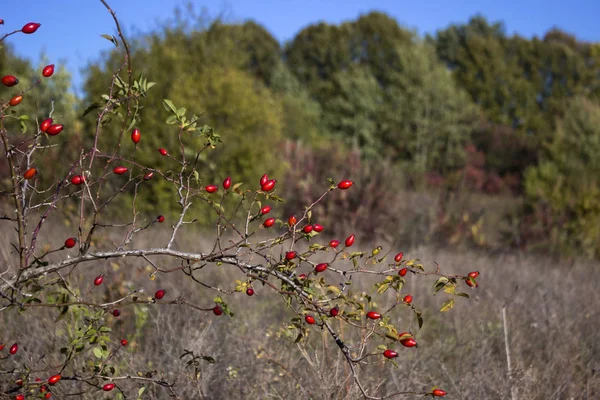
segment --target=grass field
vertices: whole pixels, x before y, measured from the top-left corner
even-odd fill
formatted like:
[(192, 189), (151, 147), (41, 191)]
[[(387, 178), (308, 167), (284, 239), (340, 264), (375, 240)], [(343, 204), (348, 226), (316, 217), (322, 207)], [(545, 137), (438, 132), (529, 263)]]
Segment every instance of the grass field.
[[(600, 269), (597, 264), (577, 262), (566, 265), (556, 260), (514, 254), (496, 255), (458, 252), (421, 247), (404, 250), (405, 258), (420, 258), (428, 269), (436, 261), (444, 272), (465, 274), (473, 270), (480, 270), (479, 288), (469, 291), (471, 299), (460, 299), (453, 310), (445, 313), (437, 312), (444, 298), (432, 295), (433, 277), (410, 277), (402, 293), (411, 293), (417, 306), (424, 311), (425, 324), (420, 332), (411, 313), (399, 314), (395, 325), (414, 332), (419, 344), (417, 349), (400, 348), (396, 367), (381, 357), (370, 357), (370, 364), (358, 370), (359, 377), (372, 396), (401, 391), (425, 391), (434, 384), (446, 389), (449, 399), (511, 399), (511, 388), (516, 399), (600, 399), (600, 328)], [(339, 350), (328, 334), (314, 327), (308, 339), (294, 345), (295, 334), (285, 329), (292, 315), (279, 296), (266, 287), (256, 285), (256, 296), (250, 297), (241, 292), (226, 298), (236, 317), (217, 316), (179, 305), (155, 304), (123, 308), (121, 317), (117, 319), (107, 314), (105, 321), (113, 329), (112, 336), (118, 349), (118, 339), (127, 338), (130, 346), (120, 349), (114, 359), (118, 373), (125, 375), (140, 372), (175, 382), (174, 392), (182, 399), (353, 399), (362, 397), (349, 376), (349, 370)], [(56, 323), (57, 309), (34, 307), (20, 314), (16, 309), (0, 312), (0, 343), (18, 340), (21, 350), (18, 357), (0, 361), (0, 392), (10, 393), (17, 375), (6, 372), (27, 364), (33, 371), (29, 378), (46, 376), (53, 365), (61, 363), (59, 350), (74, 333), (69, 331), (72, 321), (83, 316), (71, 310), (64, 319)], [(90, 298), (107, 301), (123, 293), (126, 287), (143, 288), (149, 296), (159, 287), (167, 290), (165, 301), (181, 297), (203, 307), (211, 307), (215, 292), (194, 283), (181, 272), (159, 275), (153, 282), (143, 260), (124, 260), (112, 265), (108, 262), (88, 263), (64, 274), (83, 292), (93, 289), (92, 279), (101, 272), (107, 274), (104, 285), (91, 291)], [(214, 266), (202, 271), (204, 281), (231, 291), (241, 274), (226, 267)], [(136, 398), (139, 388), (148, 386), (141, 398), (156, 399), (170, 398), (170, 391), (156, 385), (125, 381), (118, 386), (130, 398)], [(203, 238), (211, 236), (190, 233), (176, 246), (183, 249), (208, 250), (212, 244)], [(135, 247), (153, 247), (168, 240), (169, 231), (147, 233), (135, 243)], [(52, 390), (58, 399), (78, 398), (75, 386), (66, 380)], [(200, 362), (196, 369), (185, 364), (189, 357), (179, 358), (186, 350), (212, 357), (217, 363)], [(365, 332), (347, 326), (338, 328), (345, 343), (354, 343)], [(4, 259), (10, 256), (10, 229), (0, 230), (1, 254)], [(62, 224), (53, 224), (51, 237), (57, 246), (66, 234)], [(71, 365), (80, 367), (93, 357), (87, 348)], [(101, 392), (86, 398), (117, 398)], [(509, 377), (506, 348), (512, 365), (512, 382)], [(364, 290), (371, 291), (370, 282), (363, 282)], [(173, 261), (161, 260), (168, 267)]]

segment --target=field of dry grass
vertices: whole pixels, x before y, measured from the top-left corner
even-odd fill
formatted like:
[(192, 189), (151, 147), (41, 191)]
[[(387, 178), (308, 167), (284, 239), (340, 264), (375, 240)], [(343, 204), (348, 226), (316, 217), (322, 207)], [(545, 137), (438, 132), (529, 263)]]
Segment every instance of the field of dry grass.
[[(443, 299), (432, 295), (433, 277), (410, 277), (404, 290), (414, 295), (414, 302), (424, 313), (425, 324), (419, 332), (410, 312), (395, 325), (415, 331), (419, 349), (399, 349), (398, 367), (374, 357), (370, 365), (357, 371), (370, 394), (379, 395), (405, 390), (429, 390), (434, 383), (446, 389), (449, 399), (511, 399), (511, 386), (507, 366), (507, 347), (512, 361), (513, 389), (517, 399), (600, 399), (600, 330), (600, 266), (580, 261), (565, 265), (556, 260), (511, 254), (495, 256), (419, 247), (404, 250), (405, 257), (421, 259), (427, 268), (438, 262), (443, 270), (464, 274), (473, 270), (480, 270), (479, 288), (470, 291), (471, 299), (460, 299), (453, 310), (442, 314), (437, 311)], [(105, 316), (116, 342), (125, 337), (131, 343), (114, 357), (121, 374), (141, 372), (176, 382), (176, 393), (184, 399), (352, 399), (361, 397), (349, 376), (349, 371), (337, 347), (326, 333), (314, 327), (307, 340), (294, 344), (295, 335), (284, 328), (292, 315), (278, 295), (271, 293), (268, 287), (256, 286), (256, 295), (251, 298), (240, 292), (227, 299), (236, 315), (233, 319), (170, 304), (155, 304), (125, 308), (120, 318)], [(14, 385), (6, 372), (25, 363), (41, 375), (60, 357), (58, 350), (65, 345), (73, 319), (82, 318), (78, 312), (69, 312), (64, 319), (54, 323), (58, 313), (55, 309), (33, 308), (21, 313), (14, 309), (0, 313), (0, 342), (18, 340), (22, 350), (18, 358), (0, 361), (0, 392), (9, 392)], [(160, 287), (167, 290), (166, 300), (182, 296), (194, 303), (210, 307), (216, 292), (195, 284), (180, 272), (158, 276), (153, 282), (143, 261), (125, 261), (114, 264), (104, 262), (83, 265), (69, 274), (83, 292), (91, 290), (93, 277), (101, 273), (107, 274), (104, 285), (90, 294), (97, 299), (112, 299), (126, 287), (144, 288), (148, 296)], [(216, 266), (205, 270), (204, 280), (216, 286), (233, 289), (239, 272)], [(211, 247), (210, 234), (188, 233), (178, 247), (205, 251)], [(134, 247), (151, 247), (168, 240), (167, 229), (139, 237)], [(212, 357), (217, 363), (200, 362), (196, 371), (186, 364), (190, 357), (179, 358), (186, 350)], [(9, 255), (12, 232), (4, 226), (0, 232), (2, 266)], [(141, 398), (156, 399), (170, 398), (168, 391), (156, 385), (147, 385)], [(80, 398), (68, 381), (55, 390), (56, 399)], [(63, 224), (53, 224), (50, 237), (57, 246), (66, 235)], [(138, 389), (144, 385), (140, 381), (120, 386), (128, 398), (137, 398)], [(341, 330), (343, 340), (351, 342), (359, 333), (346, 327)], [(370, 291), (369, 283), (365, 281), (363, 290)], [(116, 398), (96, 393), (97, 398)], [(85, 363), (88, 352), (77, 363)], [(506, 306), (506, 321), (501, 315)]]

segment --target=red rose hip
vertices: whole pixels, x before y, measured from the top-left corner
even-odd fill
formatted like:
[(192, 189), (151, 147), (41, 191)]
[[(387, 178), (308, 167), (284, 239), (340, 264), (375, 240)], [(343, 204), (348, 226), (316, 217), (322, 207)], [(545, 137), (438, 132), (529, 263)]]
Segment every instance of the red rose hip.
[(261, 216), (262, 215), (265, 215), (269, 213), (271, 210), (272, 209), (271, 206), (265, 205), (267, 206), (262, 207), (260, 211)]
[(274, 179), (270, 180), (269, 180), (263, 185), (261, 185), (261, 190), (265, 192), (269, 192), (273, 190), (277, 181)]
[(315, 224), (314, 223), (313, 228), (314, 231), (319, 233), (323, 231), (324, 229), (325, 228), (321, 225), (319, 224)]
[(139, 129), (135, 128), (132, 132), (131, 135), (131, 139), (134, 144), (138, 144), (141, 139), (141, 133)]
[(63, 124), (52, 124), (54, 125), (50, 125), (45, 132), (49, 135), (54, 136), (54, 135), (58, 135), (63, 130), (64, 126)]
[(162, 299), (165, 296), (166, 292), (166, 291), (162, 289), (155, 291), (155, 295), (154, 298), (158, 300)]
[(64, 245), (67, 248), (73, 248), (76, 244), (76, 239), (72, 237), (65, 240)]
[(306, 315), (305, 318), (305, 322), (310, 325), (311, 325), (315, 324), (316, 320), (315, 319), (312, 315)]
[(32, 34), (36, 32), (37, 30), (41, 25), (40, 23), (35, 23), (31, 22), (29, 23), (28, 23), (22, 27), (21, 31), (26, 34)]
[(308, 234), (308, 233), (312, 232), (313, 228), (313, 226), (311, 225), (306, 225), (305, 227), (304, 225), (303, 232)]
[(315, 271), (317, 273), (319, 273), (323, 272), (328, 268), (328, 264), (326, 263), (321, 263), (317, 265), (316, 264)]
[(296, 258), (297, 254), (295, 251), (288, 251), (285, 256), (286, 260), (290, 261)]
[(70, 182), (74, 185), (79, 185), (83, 184), (85, 180), (83, 176), (81, 175), (76, 175), (72, 177)]
[(332, 240), (329, 242), (329, 246), (333, 248), (337, 248), (339, 246), (340, 242), (339, 240)]
[(398, 274), (402, 277), (404, 277), (407, 273), (408, 269), (407, 268), (403, 268), (399, 270)]
[(102, 389), (104, 391), (112, 391), (114, 389), (115, 385), (114, 383), (108, 383), (104, 385)]
[(97, 286), (101, 285), (103, 283), (104, 275), (98, 275), (94, 280), (94, 285)]
[(113, 173), (120, 175), (125, 174), (128, 170), (129, 169), (123, 166), (118, 166), (113, 169)]
[(43, 68), (42, 73), (43, 76), (46, 77), (51, 77), (54, 73), (55, 68), (54, 64), (50, 64), (52, 65), (47, 65), (47, 66)]
[(45, 132), (47, 132), (48, 128), (52, 125), (53, 121), (53, 119), (51, 118), (46, 118), (40, 125), (40, 131)]
[(440, 389), (436, 389), (432, 391), (432, 395), (435, 397), (443, 397), (447, 394), (444, 390)]
[(223, 314), (223, 311), (221, 307), (217, 305), (218, 306), (215, 306), (212, 310), (215, 315), (219, 316)]
[(54, 385), (60, 381), (61, 377), (61, 375), (57, 374), (52, 376), (48, 379), (48, 382), (50, 385)]
[(218, 190), (218, 186), (214, 185), (206, 185), (205, 188), (206, 192), (211, 193), (211, 194), (217, 192)]
[(14, 343), (9, 349), (9, 354), (12, 355), (16, 354), (19, 348), (18, 343)]
[(115, 309), (112, 311), (112, 315), (115, 317), (119, 317), (121, 314), (121, 313), (119, 309)]
[(17, 95), (13, 97), (12, 97), (10, 101), (9, 100), (9, 105), (14, 107), (15, 106), (19, 105), (22, 101), (23, 100), (23, 96), (21, 95)]
[(288, 219), (288, 223), (291, 227), (292, 226), (296, 225), (297, 221), (297, 218), (294, 216), (290, 216)]
[(414, 298), (410, 295), (406, 295), (403, 299), (403, 302), (406, 304), (411, 304), (413, 299)]
[(353, 184), (353, 182), (349, 180), (344, 180), (340, 182), (339, 183), (337, 186), (339, 189), (345, 190), (350, 188)]
[(246, 294), (249, 296), (253, 296), (255, 292), (253, 288), (249, 288), (246, 290)]
[(266, 228), (268, 228), (274, 225), (275, 221), (275, 218), (268, 218), (268, 219), (264, 221), (263, 226)]
[(381, 314), (374, 311), (369, 311), (367, 314), (367, 318), (374, 320), (380, 319), (381, 318)]
[(332, 317), (337, 317), (335, 316), (339, 315), (339, 308), (337, 307), (333, 307), (335, 308), (330, 309), (329, 315)]
[(383, 352), (384, 357), (390, 359), (394, 358), (398, 356), (397, 352), (393, 351), (393, 350), (388, 349)]
[(16, 77), (10, 75), (6, 75), (8, 76), (5, 76), (1, 79), (2, 83), (3, 84), (8, 87), (11, 87), (16, 85), (20, 82), (19, 81)]
[(168, 154), (167, 150), (163, 148), (158, 148), (159, 153), (163, 156), (167, 156)]
[(348, 237), (347, 237), (345, 241), (345, 245), (346, 247), (350, 247), (354, 244), (355, 240), (355, 235), (353, 234)]
[(23, 175), (23, 178), (27, 180), (29, 180), (33, 178), (37, 173), (37, 169), (32, 167), (33, 168), (29, 168)]
[(230, 188), (231, 184), (231, 177), (227, 177), (223, 182), (223, 188), (226, 190)]

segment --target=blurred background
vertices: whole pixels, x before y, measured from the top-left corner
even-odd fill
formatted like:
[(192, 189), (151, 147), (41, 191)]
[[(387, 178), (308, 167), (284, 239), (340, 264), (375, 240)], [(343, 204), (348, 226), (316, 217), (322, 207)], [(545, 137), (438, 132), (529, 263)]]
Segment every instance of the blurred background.
[[(144, 134), (134, 158), (142, 164), (167, 170), (174, 167), (155, 148), (177, 149), (177, 131), (164, 123), (168, 115), (161, 103), (166, 98), (202, 116), (201, 122), (213, 126), (224, 143), (200, 159), (202, 182), (219, 183), (228, 175), (252, 188), (264, 172), (278, 179), (279, 194), (286, 200), (271, 212), (280, 218), (299, 213), (328, 187), (327, 178), (354, 180), (356, 191), (330, 199), (314, 208), (313, 218), (326, 227), (326, 236), (340, 239), (355, 231), (365, 249), (380, 243), (431, 264), (434, 260), (458, 274), (481, 269), (479, 296), (458, 306), (447, 319), (431, 314), (424, 328), (423, 351), (400, 362), (402, 374), (385, 375), (389, 390), (410, 389), (415, 381), (424, 387), (434, 380), (452, 390), (456, 399), (507, 399), (511, 391), (506, 368), (505, 327), (514, 356), (515, 386), (521, 399), (593, 399), (600, 394), (597, 284), (600, 279), (600, 86), (600, 4), (596, 1), (466, 1), (462, 2), (326, 1), (199, 2), (111, 1), (130, 43), (134, 73), (156, 83), (144, 101), (139, 127)], [(56, 151), (46, 152), (37, 162), (39, 186), (50, 186), (79, 156), (79, 149), (93, 140), (95, 112), (82, 116), (85, 109), (108, 91), (112, 75), (123, 63), (122, 48), (117, 49), (100, 34), (117, 34), (111, 18), (99, 1), (63, 0), (60, 8), (38, 1), (1, 10), (7, 33), (32, 20), (43, 23), (37, 35), (13, 35), (0, 51), (0, 73), (19, 76), (26, 85), (45, 64), (56, 63), (59, 72), (19, 106), (18, 112), (45, 119), (53, 106), (55, 120), (65, 124)], [(282, 396), (324, 398), (333, 393), (326, 374), (341, 364), (341, 358), (328, 359), (317, 345), (309, 352), (298, 347), (288, 353), (290, 339), (279, 331), (284, 312), (264, 296), (262, 306), (248, 311), (246, 323), (232, 327), (164, 311), (152, 315), (148, 329), (168, 319), (170, 327), (200, 324), (206, 338), (197, 338), (191, 325), (186, 333), (199, 349), (226, 359), (204, 375), (204, 390), (222, 391), (223, 398), (262, 396), (280, 389)], [(137, 208), (150, 220), (160, 213), (170, 218), (180, 213), (176, 197), (167, 182), (155, 181), (138, 193)], [(181, 332), (168, 328), (163, 336), (144, 339), (174, 363), (180, 349), (164, 350)], [(115, 219), (130, 215), (132, 192), (110, 207)], [(214, 225), (214, 219), (198, 201), (191, 212), (205, 228)], [(75, 204), (57, 209), (56, 221), (72, 221), (78, 211)], [(115, 141), (119, 123), (107, 124), (100, 148)], [(218, 340), (248, 349), (246, 354), (225, 355)], [(10, 185), (5, 160), (0, 163), (2, 187)], [(6, 99), (15, 91), (0, 87), (0, 97)], [(126, 157), (134, 152), (129, 141), (121, 150)], [(169, 290), (180, 290), (179, 282), (164, 283)], [(216, 282), (230, 283), (232, 276), (217, 276)], [(350, 387), (339, 398), (358, 396)], [(7, 121), (9, 128), (19, 132), (19, 122)], [(432, 299), (418, 305), (437, 308)], [(229, 383), (226, 390), (219, 384), (225, 375)], [(509, 319), (502, 319), (501, 310), (507, 306)], [(144, 265), (133, 265), (142, 277)], [(197, 243), (188, 236), (181, 245)], [(323, 385), (314, 387), (316, 373)], [(4, 229), (7, 244), (12, 233)]]

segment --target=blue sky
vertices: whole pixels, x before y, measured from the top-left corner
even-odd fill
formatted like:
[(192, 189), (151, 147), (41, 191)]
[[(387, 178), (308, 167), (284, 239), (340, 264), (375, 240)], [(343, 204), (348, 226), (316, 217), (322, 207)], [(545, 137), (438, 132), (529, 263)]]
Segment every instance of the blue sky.
[[(402, 25), (415, 29), (422, 34), (434, 32), (456, 22), (467, 22), (468, 18), (478, 13), (493, 21), (503, 20), (508, 33), (518, 33), (524, 36), (542, 35), (553, 26), (561, 28), (583, 40), (600, 42), (600, 26), (597, 21), (600, 14), (600, 0), (349, 0), (231, 0), (225, 1), (191, 0), (109, 0), (127, 33), (143, 33), (156, 28), (159, 22), (171, 17), (176, 6), (191, 3), (199, 10), (205, 7), (212, 16), (223, 14), (229, 21), (241, 21), (251, 18), (261, 23), (281, 42), (291, 39), (297, 31), (314, 22), (323, 21), (334, 23), (352, 19), (371, 10), (383, 11), (395, 17)], [(19, 55), (28, 57), (37, 62), (41, 51), (46, 53), (52, 63), (65, 65), (73, 75), (76, 88), (81, 84), (82, 71), (90, 60), (97, 59), (101, 51), (110, 49), (112, 45), (98, 35), (105, 33), (116, 33), (110, 16), (98, 0), (26, 0), (12, 1), (2, 0), (6, 3), (0, 10), (0, 18), (5, 19), (5, 25), (0, 27), (2, 33), (21, 28), (27, 22), (39, 22), (43, 25), (35, 35), (14, 35), (8, 39)]]

